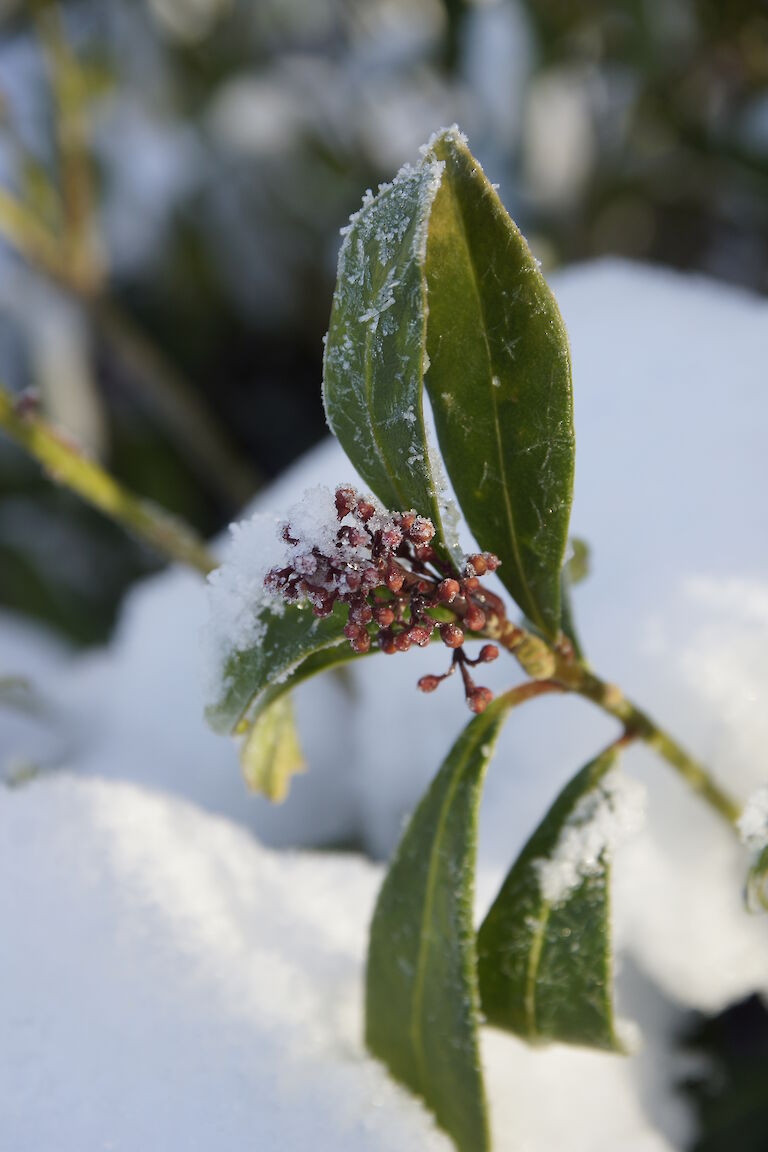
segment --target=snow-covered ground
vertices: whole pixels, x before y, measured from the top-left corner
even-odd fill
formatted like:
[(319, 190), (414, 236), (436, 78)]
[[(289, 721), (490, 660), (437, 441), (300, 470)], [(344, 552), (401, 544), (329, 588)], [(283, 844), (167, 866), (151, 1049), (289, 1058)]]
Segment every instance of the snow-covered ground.
[[(357, 857), (276, 853), (272, 848), (353, 841), (381, 858), (466, 717), (451, 683), (427, 698), (413, 691), (416, 679), (441, 661), (434, 650), (366, 661), (349, 676), (326, 676), (299, 689), (296, 709), (310, 769), (278, 810), (244, 792), (234, 747), (203, 726), (199, 639), (206, 612), (204, 587), (192, 574), (171, 571), (134, 591), (110, 649), (78, 658), (15, 620), (0, 622), (0, 674), (30, 675), (47, 707), (42, 718), (0, 712), (0, 770), (10, 774), (29, 761), (42, 767), (38, 779), (0, 794), (0, 1126), (1, 1149), (165, 1148), (362, 1149), (448, 1148), (424, 1111), (365, 1057), (360, 1040), (361, 975), (366, 928), (381, 870)], [(612, 262), (567, 271), (553, 281), (572, 342), (578, 452), (573, 530), (592, 545), (593, 574), (575, 593), (580, 631), (593, 664), (675, 731), (740, 799), (768, 780), (768, 537), (765, 530), (768, 305), (704, 281)], [(614, 894), (621, 1010), (641, 1023), (645, 1047), (630, 1059), (561, 1048), (529, 1050), (508, 1037), (487, 1031), (484, 1048), (497, 1149), (652, 1150), (684, 1147), (690, 1122), (671, 1084), (680, 1073), (668, 1042), (687, 1006), (714, 1009), (767, 983), (767, 922), (744, 913), (740, 895), (749, 855), (650, 753), (633, 749), (625, 763), (650, 786), (647, 828), (617, 855)], [(562, 783), (613, 734), (613, 725), (581, 701), (546, 697), (511, 717), (490, 770), (481, 817), (479, 914), (502, 873)], [(305, 487), (355, 479), (339, 450), (329, 442), (304, 459), (257, 503), (282, 512)], [(502, 660), (487, 671), (491, 687), (514, 673)]]

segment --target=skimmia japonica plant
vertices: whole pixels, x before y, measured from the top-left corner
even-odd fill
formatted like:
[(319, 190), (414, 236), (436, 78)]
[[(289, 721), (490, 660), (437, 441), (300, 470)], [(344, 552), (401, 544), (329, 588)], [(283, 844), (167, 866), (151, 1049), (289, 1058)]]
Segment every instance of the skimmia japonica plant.
[[(371, 496), (342, 483), (335, 492), (313, 489), (266, 540), (253, 531), (255, 520), (236, 527), (229, 561), (221, 567), (187, 526), (126, 490), (41, 417), (33, 400), (0, 389), (0, 427), (53, 477), (168, 558), (210, 575), (215, 682), (208, 717), (215, 729), (242, 737), (243, 771), (253, 787), (278, 800), (302, 762), (290, 704), (290, 691), (311, 675), (375, 655), (405, 661), (408, 648), (434, 646), (435, 671), (417, 681), (429, 693), (452, 675), (473, 714), (410, 820), (381, 890), (371, 928), (366, 987), (366, 1041), (395, 1077), (423, 1098), (462, 1152), (485, 1152), (490, 1146), (477, 1037), (481, 1019), (533, 1042), (555, 1040), (619, 1051), (622, 1046), (613, 1007), (608, 899), (611, 852), (617, 834), (632, 817), (631, 788), (616, 767), (623, 749), (636, 740), (649, 744), (742, 838), (755, 855), (745, 888), (749, 904), (768, 908), (768, 788), (757, 791), (743, 812), (669, 734), (588, 666), (573, 626), (568, 590), (584, 567), (584, 545), (568, 539), (574, 457), (570, 357), (561, 315), (530, 251), (456, 129), (440, 132), (423, 150), (421, 162), (370, 194), (345, 228), (325, 355), (324, 398), (328, 421)], [(477, 931), (472, 918), (476, 819), (483, 777), (501, 727), (514, 707), (546, 693), (576, 693), (616, 719), (617, 737), (571, 779), (525, 845)], [(526, 678), (495, 697), (479, 680), (486, 662), (514, 658)], [(41, 230), (46, 260), (62, 281), (75, 268), (67, 240)], [(477, 551), (463, 555), (444, 476), (446, 472)], [(424, 419), (424, 388), (431, 406), (439, 451), (430, 445)]]
[[(622, 1045), (613, 1010), (608, 895), (611, 848), (617, 830), (629, 817), (631, 784), (619, 775), (620, 751), (633, 741), (646, 741), (732, 825), (739, 809), (677, 743), (585, 662), (572, 622), (568, 595), (580, 558), (578, 545), (566, 557), (574, 459), (570, 357), (563, 321), (532, 255), (457, 129), (440, 132), (424, 149), (420, 163), (367, 197), (344, 231), (325, 357), (324, 400), (329, 424), (372, 495), (341, 484), (334, 493), (317, 488), (274, 530), (278, 545), (266, 570), (242, 564), (213, 574), (214, 589), (238, 582), (238, 605), (221, 657), (219, 691), (208, 717), (218, 730), (243, 734), (243, 766), (252, 784), (277, 799), (301, 761), (289, 704), (289, 690), (312, 674), (379, 653), (398, 660), (410, 647), (434, 645), (435, 671), (417, 681), (429, 693), (453, 672), (472, 714), (406, 828), (380, 893), (371, 928), (366, 984), (366, 1040), (397, 1079), (422, 1096), (462, 1152), (482, 1152), (490, 1146), (478, 1045), (480, 1019), (532, 1041), (556, 1040), (621, 1051)], [(513, 708), (542, 694), (576, 692), (618, 720), (617, 738), (571, 779), (522, 850), (479, 929), (472, 922), (476, 818), (483, 777), (500, 729)], [(493, 698), (477, 670), (501, 654), (515, 658), (526, 679)], [(467, 556), (459, 549), (444, 472), (480, 550)], [(423, 388), (431, 406), (440, 455), (430, 445), (424, 418)], [(508, 595), (508, 603), (487, 585), (492, 572)]]
[[(208, 719), (217, 730), (242, 737), (242, 765), (250, 785), (278, 800), (302, 762), (290, 704), (290, 690), (314, 674), (376, 655), (405, 660), (409, 648), (434, 645), (435, 671), (420, 678), (417, 688), (430, 693), (452, 676), (473, 716), (448, 754), (406, 829), (380, 893), (371, 928), (366, 981), (366, 1041), (400, 1081), (422, 1097), (462, 1152), (485, 1152), (490, 1146), (477, 1036), (481, 1019), (533, 1042), (555, 1040), (620, 1051), (623, 1046), (613, 1007), (608, 893), (611, 853), (618, 832), (633, 818), (632, 789), (617, 768), (622, 749), (636, 740), (649, 744), (733, 828), (755, 855), (745, 888), (749, 904), (768, 908), (768, 789), (758, 790), (743, 812), (669, 734), (588, 666), (574, 629), (568, 591), (584, 568), (584, 545), (568, 539), (574, 456), (570, 356), (561, 316), (532, 255), (457, 129), (440, 132), (424, 149), (420, 163), (366, 197), (344, 233), (325, 356), (324, 399), (328, 421), (371, 496), (347, 485), (311, 491), (265, 539), (250, 521), (236, 527), (229, 561), (221, 567), (187, 526), (126, 490), (41, 417), (35, 404), (0, 387), (0, 427), (53, 476), (162, 554), (211, 577), (214, 684)], [(564, 787), (514, 863), (479, 929), (472, 918), (476, 820), (483, 778), (501, 727), (514, 707), (546, 693), (576, 693), (617, 720), (617, 736)], [(481, 682), (483, 665), (506, 656), (514, 658), (526, 678), (495, 697)], [(445, 472), (478, 549), (463, 555)], [(439, 452), (430, 444), (424, 421), (424, 388), (431, 404)]]

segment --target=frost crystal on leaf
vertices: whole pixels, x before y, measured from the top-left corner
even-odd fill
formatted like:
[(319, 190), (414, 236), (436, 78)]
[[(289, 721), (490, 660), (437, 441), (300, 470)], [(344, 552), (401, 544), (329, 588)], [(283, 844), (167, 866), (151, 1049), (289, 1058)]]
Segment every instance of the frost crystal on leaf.
[(543, 899), (555, 907), (561, 905), (586, 877), (597, 874), (605, 862), (609, 861), (618, 843), (638, 830), (644, 817), (645, 787), (614, 769), (591, 791), (579, 801), (563, 829), (551, 855), (534, 862)]

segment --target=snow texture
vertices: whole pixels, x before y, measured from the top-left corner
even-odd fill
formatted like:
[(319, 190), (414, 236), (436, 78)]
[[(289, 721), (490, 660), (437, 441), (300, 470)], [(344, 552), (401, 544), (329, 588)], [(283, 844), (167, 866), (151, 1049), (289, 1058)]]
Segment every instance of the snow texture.
[[(0, 917), (14, 928), (0, 946), (0, 1075), (3, 1085), (1, 1147), (18, 1152), (180, 1148), (217, 1152), (252, 1146), (262, 1152), (313, 1149), (336, 1152), (451, 1152), (452, 1146), (417, 1100), (396, 1085), (362, 1047), (363, 965), (367, 927), (382, 869), (350, 856), (275, 853), (265, 849), (234, 824), (135, 785), (58, 775), (0, 795)], [(617, 1147), (659, 1152), (671, 1146), (643, 1125), (642, 1108), (620, 1060), (598, 1053), (555, 1048), (544, 1060), (510, 1037), (488, 1033), (484, 1053), (491, 1086), (497, 1152), (534, 1148), (543, 1152), (613, 1152)], [(564, 1100), (561, 1086), (570, 1079), (578, 1088), (578, 1099)]]
[[(437, 649), (371, 660), (305, 684), (295, 693), (299, 730), (310, 768), (278, 809), (244, 792), (234, 744), (206, 730), (198, 637), (207, 613), (205, 585), (193, 573), (171, 570), (135, 589), (110, 647), (75, 657), (36, 630), (0, 617), (0, 675), (28, 675), (48, 707), (43, 721), (0, 708), (0, 771), (34, 762), (44, 778), (0, 794), (0, 912), (8, 929), (0, 944), (0, 1063), (4, 1112), (0, 1147), (78, 1152), (111, 1141), (115, 1147), (275, 1148), (448, 1148), (420, 1110), (360, 1054), (359, 1038), (360, 971), (367, 920), (381, 872), (355, 858), (277, 856), (255, 842), (280, 846), (355, 841), (382, 857), (467, 717), (449, 682), (428, 698), (412, 690), (419, 675), (440, 670)], [(592, 574), (572, 595), (589, 661), (678, 735), (740, 802), (765, 782), (768, 739), (768, 540), (761, 530), (768, 477), (763, 441), (767, 415), (768, 308), (765, 301), (701, 280), (615, 262), (569, 270), (552, 281), (572, 343), (578, 452), (572, 531), (592, 547)], [(767, 984), (768, 922), (745, 912), (741, 896), (750, 854), (649, 750), (628, 749), (623, 769), (649, 786), (646, 827), (618, 852), (612, 869), (620, 1012), (641, 1022), (645, 1047), (629, 1059), (556, 1047), (533, 1051), (492, 1030), (483, 1030), (483, 1052), (499, 1149), (648, 1152), (687, 1146), (691, 1130), (670, 1045), (689, 1006), (712, 1011)], [(479, 827), (478, 917), (488, 907), (510, 862), (568, 778), (616, 735), (615, 725), (583, 701), (547, 697), (513, 714), (502, 735), (487, 780)], [(358, 483), (338, 446), (328, 443), (309, 455), (259, 498), (252, 511), (279, 513), (312, 484)], [(380, 737), (383, 700), (404, 736), (396, 751)], [(507, 684), (511, 667), (499, 660), (482, 674), (491, 688)], [(295, 1023), (306, 1004), (306, 1031)], [(474, 545), (461, 527), (463, 550)]]
[(744, 844), (751, 849), (761, 850), (768, 845), (768, 787), (763, 786), (755, 791), (748, 799), (746, 804), (738, 821), (738, 830)]
[(612, 859), (617, 846), (629, 836), (637, 832), (644, 818), (646, 791), (643, 785), (614, 769), (593, 789), (581, 797), (566, 823), (550, 856), (534, 862), (543, 899), (555, 907), (561, 905), (586, 877), (597, 873)]

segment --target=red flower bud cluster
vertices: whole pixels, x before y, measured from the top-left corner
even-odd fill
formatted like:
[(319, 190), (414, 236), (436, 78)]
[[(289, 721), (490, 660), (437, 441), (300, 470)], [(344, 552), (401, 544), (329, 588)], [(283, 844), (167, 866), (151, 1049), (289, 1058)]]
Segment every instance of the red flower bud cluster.
[[(309, 542), (288, 522), (282, 528), (283, 539), (290, 547), (285, 565), (272, 568), (265, 577), (265, 588), (289, 602), (307, 601), (318, 618), (331, 614), (336, 603), (344, 603), (348, 609), (344, 633), (355, 653), (366, 653), (374, 641), (385, 654), (404, 652), (413, 646), (426, 647), (439, 627), (440, 640), (453, 652), (451, 667), (444, 676), (423, 676), (418, 685), (424, 691), (432, 691), (458, 666), (461, 670), (468, 706), (477, 713), (483, 710), (492, 696), (488, 689), (475, 687), (465, 667), (490, 661), (499, 654), (493, 645), (484, 645), (477, 660), (469, 660), (463, 650), (465, 632), (481, 632), (487, 621), (483, 605), (491, 595), (480, 588), (478, 576), (495, 570), (500, 561), (489, 552), (468, 557), (463, 576), (455, 576), (432, 549), (433, 522), (413, 511), (384, 515), (350, 486), (339, 486), (334, 495), (336, 523)], [(429, 610), (439, 608), (453, 610), (456, 620), (438, 624)], [(500, 603), (492, 596), (494, 612)]]

